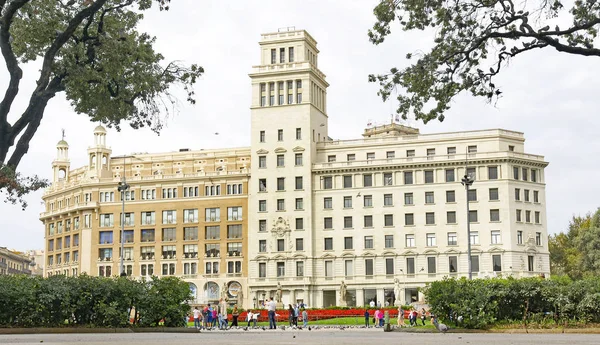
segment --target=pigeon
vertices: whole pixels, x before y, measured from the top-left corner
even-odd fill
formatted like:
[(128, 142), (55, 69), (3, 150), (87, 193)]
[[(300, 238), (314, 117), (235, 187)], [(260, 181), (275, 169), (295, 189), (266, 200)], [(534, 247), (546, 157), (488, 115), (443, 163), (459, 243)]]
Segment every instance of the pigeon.
[(444, 323), (440, 324), (437, 319), (438, 318), (434, 316), (433, 318), (432, 316), (432, 322), (438, 331), (442, 333), (446, 333), (449, 329)]

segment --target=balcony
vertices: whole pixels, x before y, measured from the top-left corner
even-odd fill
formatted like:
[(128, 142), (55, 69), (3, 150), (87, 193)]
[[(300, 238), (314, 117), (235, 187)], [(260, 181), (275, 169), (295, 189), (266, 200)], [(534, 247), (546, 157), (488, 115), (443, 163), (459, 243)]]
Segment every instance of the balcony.
[[(94, 209), (99, 209), (99, 203), (90, 201), (86, 202), (74, 203), (73, 205), (59, 209), (55, 209), (51, 211), (45, 212), (40, 213), (40, 220), (43, 220), (52, 216), (53, 215), (66, 212), (74, 212), (83, 210)], [(47, 193), (45, 191), (44, 195)]]

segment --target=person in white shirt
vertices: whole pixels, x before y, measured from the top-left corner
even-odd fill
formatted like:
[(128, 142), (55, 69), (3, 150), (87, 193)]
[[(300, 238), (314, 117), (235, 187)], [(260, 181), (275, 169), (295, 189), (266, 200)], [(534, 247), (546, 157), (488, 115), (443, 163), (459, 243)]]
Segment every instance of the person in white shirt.
[(276, 323), (275, 316), (276, 308), (276, 304), (272, 297), (271, 297), (267, 305), (268, 314), (269, 320), (269, 329), (276, 329)]
[(194, 323), (194, 327), (198, 329), (200, 328), (200, 320), (201, 314), (200, 309), (199, 311), (197, 307), (195, 307), (193, 313)]
[(246, 320), (247, 322), (247, 327), (250, 327), (250, 324), (253, 319), (253, 314), (251, 310), (249, 310), (247, 314)]

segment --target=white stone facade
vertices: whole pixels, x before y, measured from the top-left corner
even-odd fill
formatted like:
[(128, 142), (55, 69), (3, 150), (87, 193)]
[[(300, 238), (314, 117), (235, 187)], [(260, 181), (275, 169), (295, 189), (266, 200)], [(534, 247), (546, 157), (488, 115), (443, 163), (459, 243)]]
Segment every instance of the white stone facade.
[[(418, 130), (394, 124), (366, 129), (362, 140), (332, 141), (328, 135), (325, 75), (318, 70), (316, 42), (303, 30), (262, 35), (261, 43), (261, 64), (252, 71), (251, 144), (252, 163), (249, 193), (249, 286), (251, 298), (261, 301), (274, 295), (279, 282), (282, 287), (284, 304), (302, 301), (310, 306), (363, 305), (373, 300), (382, 304), (392, 304), (397, 300), (406, 303), (421, 299), (416, 290), (428, 282), (448, 276), (467, 276), (467, 193), (459, 180), (465, 175), (465, 162), (475, 180), (470, 202), (473, 268), (475, 277), (549, 275), (549, 257), (547, 243), (544, 169), (547, 165), (542, 156), (524, 154), (524, 137), (522, 133), (498, 129), (453, 133), (419, 134)], [(345, 298), (339, 295), (342, 280), (348, 286)], [(395, 278), (401, 295), (394, 299)], [(290, 47), (294, 56), (290, 62)]]

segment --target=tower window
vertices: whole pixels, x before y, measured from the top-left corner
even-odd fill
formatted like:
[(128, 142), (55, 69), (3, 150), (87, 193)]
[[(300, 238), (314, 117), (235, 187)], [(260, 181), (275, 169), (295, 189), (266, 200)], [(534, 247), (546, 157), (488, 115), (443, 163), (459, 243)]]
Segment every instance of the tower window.
[(279, 93), (278, 97), (279, 105), (284, 105), (284, 82), (279, 82), (278, 85)]
[(271, 49), (271, 64), (275, 64), (276, 62), (276, 49)]
[(269, 105), (271, 106), (275, 105), (275, 98), (274, 91), (275, 86), (274, 82), (270, 82), (272, 83), (269, 83), (269, 92), (270, 98)]
[(283, 129), (278, 129), (278, 141), (283, 141)]
[(302, 103), (302, 93), (298, 92), (300, 93), (297, 93), (297, 102), (298, 104)]
[(261, 130), (259, 134), (260, 138), (261, 139), (259, 139), (261, 143), (264, 143), (265, 141), (265, 132), (263, 129), (262, 132)]
[(285, 48), (280, 48), (280, 63), (285, 63)]
[(289, 47), (288, 56), (289, 63), (290, 62), (294, 62), (294, 47)]
[(296, 81), (297, 87), (297, 89), (301, 89), (302, 87), (302, 80), (298, 80)]

